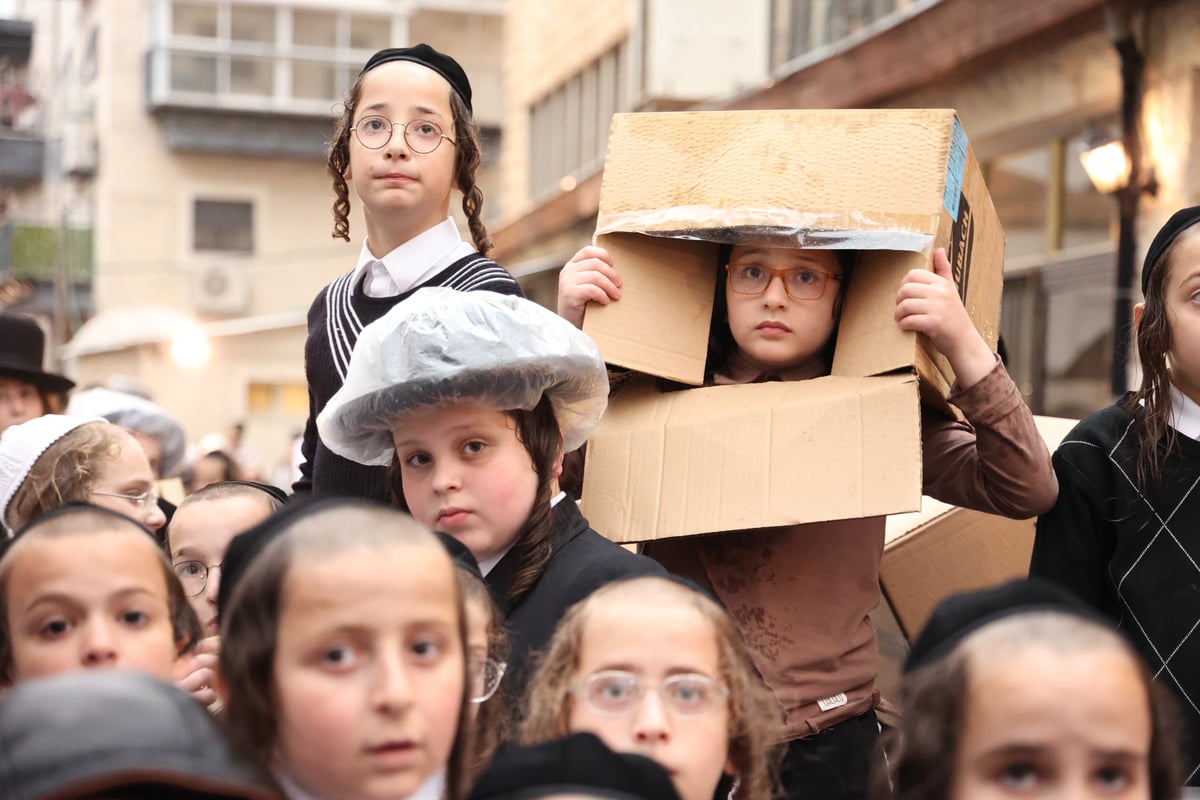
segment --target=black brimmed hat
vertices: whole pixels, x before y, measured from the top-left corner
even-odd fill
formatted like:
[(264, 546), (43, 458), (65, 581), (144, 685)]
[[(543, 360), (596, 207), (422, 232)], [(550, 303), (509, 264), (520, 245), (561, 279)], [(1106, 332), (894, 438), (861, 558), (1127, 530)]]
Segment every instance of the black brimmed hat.
[(15, 378), (26, 382), (47, 393), (63, 393), (74, 387), (75, 383), (64, 376), (44, 371), (45, 336), (40, 326), (30, 317), (14, 314), (0, 314), (0, 378)]

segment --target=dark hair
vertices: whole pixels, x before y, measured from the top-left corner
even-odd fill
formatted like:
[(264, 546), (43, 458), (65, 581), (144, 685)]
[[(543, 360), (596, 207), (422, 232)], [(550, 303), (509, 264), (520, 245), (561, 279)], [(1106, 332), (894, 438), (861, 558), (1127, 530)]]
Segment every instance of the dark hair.
[[(235, 583), (227, 608), (220, 613), (220, 672), (226, 687), (225, 720), (234, 743), (269, 768), (278, 741), (278, 716), (274, 666), (284, 582), (298, 555), (317, 550), (324, 556), (362, 546), (377, 547), (428, 540), (428, 545), (444, 555), (445, 550), (425, 529), (410, 518), (381, 505), (339, 506), (291, 516), (282, 529), (251, 557)], [(463, 694), (454, 742), (447, 764), (445, 800), (459, 800), (465, 793), (467, 695), (465, 625), (458, 568), (451, 566), (454, 577), (459, 640), (463, 659)]]
[[(711, 384), (714, 375), (727, 367), (728, 359), (739, 349), (729, 326), (726, 291), (728, 282), (725, 269), (734, 245), (722, 244), (718, 250), (717, 279), (714, 289), (712, 322), (710, 328), (704, 379), (705, 384)], [(835, 326), (823, 353), (825, 360), (831, 364), (837, 337), (837, 323), (840, 319), (842, 304), (858, 258), (858, 251), (842, 250), (832, 250), (842, 270), (842, 279), (837, 284), (838, 293), (833, 310)]]
[(1166, 288), (1170, 272), (1171, 259), (1182, 239), (1196, 234), (1197, 227), (1194, 223), (1190, 228), (1179, 234), (1152, 265), (1147, 279), (1144, 306), (1136, 332), (1138, 355), (1143, 375), (1140, 388), (1125, 401), (1125, 408), (1136, 418), (1137, 450), (1137, 484), (1156, 488), (1161, 482), (1163, 461), (1176, 447), (1176, 433), (1170, 425), (1172, 410), (1170, 382), (1167, 354), (1173, 342), (1166, 304)]
[(116, 512), (82, 503), (74, 503), (51, 512), (20, 531), (7, 547), (0, 552), (0, 687), (12, 683), (14, 660), (8, 622), (7, 585), (13, 562), (13, 551), (18, 550), (22, 542), (32, 538), (55, 539), (109, 532), (120, 526), (145, 536), (156, 552), (157, 562), (164, 577), (170, 620), (178, 657), (191, 652), (204, 635), (198, 619), (165, 554), (158, 548), (153, 536), (134, 520)]
[[(551, 491), (555, 476), (555, 468), (562, 445), (562, 435), (549, 398), (545, 394), (531, 411), (521, 409), (507, 410), (502, 412), (515, 422), (517, 437), (531, 457), (538, 480), (537, 489), (529, 518), (515, 539), (510, 553), (517, 559), (517, 568), (507, 597), (514, 600), (530, 589), (541, 576), (552, 555), (553, 545), (553, 514), (551, 504)], [(387, 474), (394, 505), (405, 511), (410, 510), (404, 495), (399, 455), (394, 452)]]
[[(476, 174), (481, 162), (481, 134), (471, 112), (457, 91), (451, 88), (449, 92), (449, 101), (452, 114), (455, 155), (454, 183), (463, 194), (462, 209), (467, 218), (474, 246), (479, 253), (487, 255), (492, 247), (492, 241), (482, 220), (483, 194), (476, 182)], [(334, 220), (332, 236), (349, 242), (350, 191), (345, 176), (350, 160), (350, 140), (365, 78), (371, 72), (366, 72), (359, 75), (351, 86), (343, 103), (341, 114), (335, 122), (333, 137), (329, 145), (327, 171), (332, 179), (335, 198), (332, 208)]]
[[(494, 695), (481, 704), (474, 721), (470, 726), (468, 771), (472, 779), (477, 778), (489, 764), (501, 743), (508, 740), (512, 721), (510, 710), (512, 705), (506, 685), (502, 679)], [(464, 606), (472, 602), (480, 604), (488, 617), (488, 632), (487, 653), (488, 657), (504, 662), (510, 653), (510, 643), (503, 617), (496, 605), (485, 582), (462, 563), (456, 562), (457, 575)]]
[[(901, 724), (886, 735), (887, 771), (873, 775), (873, 796), (879, 800), (950, 800), (958, 747), (960, 742), (969, 690), (970, 641), (978, 632), (950, 652), (906, 675), (901, 686)], [(1008, 637), (991, 649), (1001, 653), (1020, 646), (1044, 646), (1066, 651), (1105, 646), (1115, 646), (1132, 660), (1147, 691), (1151, 723), (1149, 766), (1151, 800), (1172, 800), (1178, 797), (1183, 783), (1182, 760), (1179, 746), (1182, 730), (1176, 704), (1168, 689), (1154, 681), (1133, 648), (1114, 630), (1071, 614), (1041, 611), (1007, 618), (987, 628), (1009, 627)]]
[[(263, 504), (268, 516), (282, 508), (284, 503), (276, 492), (282, 495), (282, 491), (273, 486), (246, 481), (220, 481), (206, 486), (184, 498), (175, 509), (176, 516), (182, 509), (202, 502), (241, 497), (259, 501)], [(171, 527), (168, 523), (164, 540), (165, 549), (170, 554), (171, 544), (170, 539)], [(173, 516), (171, 522), (175, 521)]]

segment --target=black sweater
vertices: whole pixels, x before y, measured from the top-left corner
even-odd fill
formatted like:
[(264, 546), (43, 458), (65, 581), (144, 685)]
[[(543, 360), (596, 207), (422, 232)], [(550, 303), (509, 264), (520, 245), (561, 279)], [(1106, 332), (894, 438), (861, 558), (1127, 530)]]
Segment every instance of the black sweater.
[(522, 296), (521, 288), (503, 267), (476, 252), (455, 262), (420, 286), (398, 295), (380, 298), (366, 296), (363, 289), (365, 277), (351, 287), (354, 270), (332, 282), (315, 299), (308, 313), (308, 332), (305, 349), (305, 365), (309, 396), (309, 413), (303, 439), (301, 477), (292, 487), (295, 493), (365, 497), (390, 502), (385, 467), (362, 465), (336, 455), (320, 442), (315, 419), (343, 383), (354, 346), (363, 327), (377, 320), (422, 287), (435, 286), (467, 291), (480, 290)]
[(519, 705), (524, 694), (534, 655), (548, 644), (560, 619), (569, 607), (585, 598), (598, 588), (612, 581), (641, 576), (666, 576), (666, 570), (651, 559), (628, 551), (592, 530), (572, 499), (568, 496), (555, 505), (553, 512), (553, 547), (551, 557), (535, 584), (520, 596), (511, 600), (508, 595), (516, 575), (518, 555), (510, 550), (487, 575), (486, 582), (499, 611), (506, 621), (511, 646), (505, 678), (506, 692), (513, 703)]
[(1200, 647), (1200, 490), (1200, 442), (1177, 434), (1175, 447), (1163, 462), (1161, 486), (1151, 490), (1136, 484), (1137, 441), (1134, 419), (1121, 402), (1084, 419), (1061, 444), (1053, 458), (1060, 489), (1056, 507), (1039, 519), (1030, 573), (1049, 578), (1070, 589), (1113, 620), (1133, 642), (1158, 680), (1174, 690), (1192, 736), (1186, 769), (1189, 784), (1200, 785)]

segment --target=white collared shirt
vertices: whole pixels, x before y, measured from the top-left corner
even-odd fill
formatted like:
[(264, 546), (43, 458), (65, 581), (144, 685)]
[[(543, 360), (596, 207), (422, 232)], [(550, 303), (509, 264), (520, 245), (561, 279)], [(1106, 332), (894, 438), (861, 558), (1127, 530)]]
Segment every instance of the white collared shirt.
[(378, 259), (372, 254), (365, 239), (363, 243), (351, 286), (356, 286), (363, 275), (368, 276), (363, 288), (368, 297), (391, 297), (408, 291), (420, 285), (456, 261), (474, 252), (474, 247), (463, 240), (454, 219), (448, 216), (444, 221), (430, 228)]
[(1179, 433), (1195, 440), (1200, 440), (1200, 406), (1172, 384), (1170, 385), (1172, 406), (1171, 426)]
[[(479, 563), (480, 571), (485, 578), (511, 549), (514, 544), (511, 544), (494, 557), (485, 560)], [(552, 508), (567, 496), (562, 490), (551, 499), (550, 504)]]

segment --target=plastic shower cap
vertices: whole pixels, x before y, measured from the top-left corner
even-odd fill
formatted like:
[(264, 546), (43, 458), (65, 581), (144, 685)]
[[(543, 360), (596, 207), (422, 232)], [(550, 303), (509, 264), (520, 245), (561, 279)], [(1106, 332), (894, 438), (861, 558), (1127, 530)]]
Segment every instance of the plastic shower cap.
[(69, 402), (67, 413), (73, 415), (100, 416), (118, 426), (156, 439), (161, 449), (160, 477), (171, 477), (182, 464), (186, 453), (186, 437), (181, 424), (162, 407), (137, 395), (97, 387), (74, 393)]
[(462, 292), (441, 287), (424, 288), (363, 329), (357, 341), (343, 386), (330, 400), (316, 421), (321, 439), (332, 452), (365, 465), (388, 465), (393, 457), (392, 425), (417, 409), (467, 401), (500, 410), (533, 409), (544, 395), (550, 398), (563, 438), (565, 452), (581, 446), (599, 421), (607, 405), (608, 383), (604, 361), (594, 340), (546, 308), (522, 298), (482, 291)]

